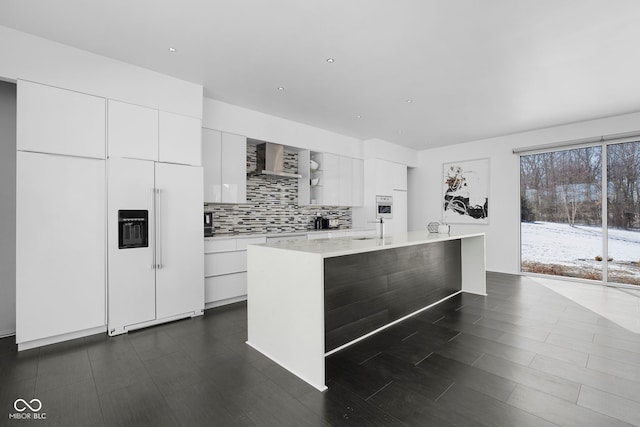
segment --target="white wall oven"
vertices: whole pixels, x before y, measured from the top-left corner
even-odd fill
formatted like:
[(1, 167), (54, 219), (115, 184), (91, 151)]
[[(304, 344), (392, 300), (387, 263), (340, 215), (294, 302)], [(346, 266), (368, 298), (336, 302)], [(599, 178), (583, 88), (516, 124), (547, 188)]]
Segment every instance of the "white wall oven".
[(389, 219), (393, 218), (393, 196), (377, 195), (376, 198), (376, 219)]

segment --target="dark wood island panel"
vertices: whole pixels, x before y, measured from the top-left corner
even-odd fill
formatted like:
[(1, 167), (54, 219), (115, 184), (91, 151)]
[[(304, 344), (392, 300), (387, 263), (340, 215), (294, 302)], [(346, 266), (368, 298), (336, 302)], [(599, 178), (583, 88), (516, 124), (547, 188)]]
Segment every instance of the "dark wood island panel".
[(328, 258), (324, 259), (324, 289), (325, 351), (328, 352), (392, 322), (417, 311), (444, 298), (460, 291), (462, 287), (461, 248), (461, 240), (450, 240)]

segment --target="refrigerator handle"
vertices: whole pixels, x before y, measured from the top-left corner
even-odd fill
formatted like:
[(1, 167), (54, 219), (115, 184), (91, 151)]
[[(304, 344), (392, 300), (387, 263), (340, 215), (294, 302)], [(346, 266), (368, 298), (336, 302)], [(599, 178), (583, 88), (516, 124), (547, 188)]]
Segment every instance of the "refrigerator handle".
[(156, 228), (157, 229), (156, 236), (157, 265), (157, 269), (163, 269), (162, 238), (161, 228), (162, 224), (161, 195), (162, 191), (163, 190), (156, 189)]
[[(156, 189), (151, 187), (152, 205), (154, 207), (154, 211), (158, 210), (157, 209), (156, 198)], [(157, 266), (156, 263), (156, 253), (155, 249), (153, 250), (152, 251), (152, 269), (155, 270)], [(157, 238), (157, 228), (156, 226), (154, 232), (154, 239), (151, 241), (155, 241)], [(151, 230), (147, 229), (147, 233)], [(155, 226), (155, 222), (154, 221), (154, 226)]]

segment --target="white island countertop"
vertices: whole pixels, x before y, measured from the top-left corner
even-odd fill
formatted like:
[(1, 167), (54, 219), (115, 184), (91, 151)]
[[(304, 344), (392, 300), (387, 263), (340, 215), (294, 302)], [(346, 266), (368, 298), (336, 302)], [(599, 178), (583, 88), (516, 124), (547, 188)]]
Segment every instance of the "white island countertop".
[(309, 240), (297, 240), (283, 241), (267, 244), (260, 245), (274, 248), (320, 255), (322, 258), (326, 258), (401, 247), (422, 244), (484, 236), (484, 233), (476, 233), (462, 234), (450, 233), (446, 234), (432, 233), (425, 231), (411, 231), (413, 232), (391, 234), (382, 238), (372, 236), (362, 237), (346, 237), (329, 239)]

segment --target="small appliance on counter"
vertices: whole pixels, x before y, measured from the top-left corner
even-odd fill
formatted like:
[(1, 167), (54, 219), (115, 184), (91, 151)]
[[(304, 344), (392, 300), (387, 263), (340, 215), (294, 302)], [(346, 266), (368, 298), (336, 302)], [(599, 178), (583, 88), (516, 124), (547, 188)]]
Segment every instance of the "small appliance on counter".
[(204, 237), (210, 237), (214, 235), (213, 214), (213, 212), (204, 212)]

